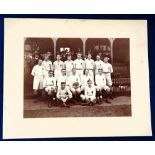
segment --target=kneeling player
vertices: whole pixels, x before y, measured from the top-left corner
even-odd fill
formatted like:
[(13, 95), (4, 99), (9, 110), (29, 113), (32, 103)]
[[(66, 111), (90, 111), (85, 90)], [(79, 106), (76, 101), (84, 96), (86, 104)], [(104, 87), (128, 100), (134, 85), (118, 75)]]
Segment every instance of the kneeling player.
[(72, 71), (72, 75), (68, 78), (68, 82), (70, 89), (73, 94), (74, 99), (79, 99), (80, 98), (81, 88), (80, 89), (81, 85), (81, 81), (80, 78), (76, 73), (76, 69), (73, 69)]
[[(81, 93), (81, 98), (84, 102), (84, 99), (87, 103), (87, 104), (91, 106), (92, 105), (95, 103), (96, 103), (96, 90), (94, 85), (93, 85), (91, 80), (89, 80), (87, 81), (88, 85), (88, 86), (85, 87), (85, 91), (83, 96)], [(84, 105), (86, 104), (81, 104)]]
[(72, 93), (70, 91), (66, 86), (66, 83), (65, 82), (61, 82), (61, 86), (62, 87), (58, 88), (57, 94), (57, 98), (61, 105), (61, 106), (68, 107), (69, 109), (70, 105), (69, 107), (69, 101), (72, 97)]
[(101, 104), (102, 96), (105, 96), (106, 102), (106, 103), (110, 103), (110, 102), (108, 99), (109, 94), (110, 90), (110, 89), (106, 84), (106, 79), (104, 75), (103, 74), (103, 70), (101, 69), (98, 70), (98, 76), (97, 74), (95, 78), (96, 88), (97, 92), (96, 93), (98, 103)]
[(50, 70), (48, 73), (48, 77), (45, 77), (43, 83), (43, 87), (45, 91), (49, 98), (47, 99), (51, 99), (51, 101), (55, 100), (56, 94), (56, 79), (57, 78), (53, 77), (53, 72)]

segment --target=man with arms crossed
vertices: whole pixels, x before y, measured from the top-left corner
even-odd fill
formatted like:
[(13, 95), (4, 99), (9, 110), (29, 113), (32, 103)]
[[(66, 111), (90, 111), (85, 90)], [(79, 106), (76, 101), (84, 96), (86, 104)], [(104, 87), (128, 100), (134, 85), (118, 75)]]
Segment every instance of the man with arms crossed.
[[(81, 94), (81, 98), (84, 102), (84, 99), (87, 103), (87, 104), (91, 106), (92, 105), (96, 103), (96, 89), (94, 85), (92, 85), (92, 81), (90, 80), (87, 81), (88, 84), (85, 88), (84, 95)], [(84, 103), (81, 105), (86, 105)]]
[(62, 82), (61, 85), (60, 89), (59, 87), (57, 93), (57, 98), (59, 102), (61, 105), (62, 106), (69, 108), (70, 106), (69, 105), (69, 101), (72, 97), (72, 94), (68, 88), (66, 87), (66, 83), (64, 82)]

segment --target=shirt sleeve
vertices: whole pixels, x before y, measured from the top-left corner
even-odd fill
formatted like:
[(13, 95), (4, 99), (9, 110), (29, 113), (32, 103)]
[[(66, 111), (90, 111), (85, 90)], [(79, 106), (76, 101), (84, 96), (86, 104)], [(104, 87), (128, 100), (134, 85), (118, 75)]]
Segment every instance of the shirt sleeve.
[(113, 73), (113, 68), (111, 64), (110, 65), (110, 72)]
[(32, 76), (36, 76), (35, 75), (36, 66), (34, 66), (31, 73)]

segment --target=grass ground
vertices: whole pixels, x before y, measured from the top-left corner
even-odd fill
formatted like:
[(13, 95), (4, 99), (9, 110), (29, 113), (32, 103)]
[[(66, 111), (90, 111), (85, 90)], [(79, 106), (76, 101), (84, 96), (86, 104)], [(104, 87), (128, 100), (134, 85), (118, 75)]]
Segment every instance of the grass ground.
[(34, 100), (35, 99), (25, 99), (24, 102), (24, 118), (36, 118), (55, 117), (101, 117), (105, 116), (109, 117), (120, 116), (131, 116), (131, 97), (123, 96), (119, 97), (113, 98), (115, 99), (110, 101), (113, 103), (109, 104), (106, 104), (104, 101), (101, 105), (87, 106), (81, 106), (80, 103), (72, 106), (69, 108), (61, 108), (57, 106), (51, 107), (53, 108), (48, 108), (47, 103), (43, 102), (44, 101), (35, 103)]

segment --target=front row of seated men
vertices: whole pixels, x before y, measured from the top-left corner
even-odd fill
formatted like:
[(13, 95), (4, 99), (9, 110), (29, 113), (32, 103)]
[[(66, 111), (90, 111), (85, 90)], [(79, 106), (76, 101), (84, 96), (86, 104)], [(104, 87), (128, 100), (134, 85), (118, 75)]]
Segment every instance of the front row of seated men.
[(65, 107), (69, 107), (69, 103), (71, 103), (75, 101), (79, 101), (81, 100), (82, 105), (92, 105), (96, 103), (101, 104), (103, 96), (105, 99), (106, 103), (110, 103), (109, 99), (108, 101), (109, 96), (112, 100), (111, 92), (110, 94), (110, 89), (106, 84), (106, 79), (103, 73), (102, 69), (100, 69), (98, 70), (99, 74), (95, 76), (95, 83), (92, 77), (88, 73), (90, 72), (87, 70), (85, 70), (85, 73), (81, 81), (78, 75), (77, 77), (76, 70), (77, 69), (73, 69), (72, 71), (72, 75), (67, 78), (66, 77), (66, 73), (65, 69), (62, 69), (62, 74), (58, 79), (56, 83), (56, 79), (53, 75), (53, 71), (51, 70), (48, 72), (48, 76), (44, 78), (43, 83), (43, 88), (46, 95), (50, 99), (51, 103), (56, 103), (55, 100), (57, 100), (60, 105)]

